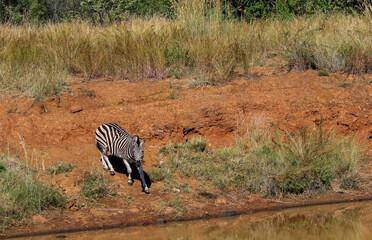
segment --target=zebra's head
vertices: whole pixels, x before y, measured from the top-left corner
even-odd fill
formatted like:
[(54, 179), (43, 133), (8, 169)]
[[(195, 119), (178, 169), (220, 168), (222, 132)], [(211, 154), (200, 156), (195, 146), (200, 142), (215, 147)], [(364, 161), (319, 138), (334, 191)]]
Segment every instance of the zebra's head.
[(141, 143), (138, 136), (134, 136), (133, 139), (133, 144), (132, 142), (133, 150), (133, 154), (135, 162), (137, 167), (140, 167), (142, 163), (144, 155), (143, 144), (144, 146), (145, 141), (144, 139)]

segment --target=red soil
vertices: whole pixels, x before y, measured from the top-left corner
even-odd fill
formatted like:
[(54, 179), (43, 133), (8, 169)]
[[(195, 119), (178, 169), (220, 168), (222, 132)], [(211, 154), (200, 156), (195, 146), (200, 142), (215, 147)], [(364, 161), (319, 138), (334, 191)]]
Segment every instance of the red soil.
[[(367, 141), (367, 153), (372, 154), (372, 83), (372, 75), (354, 76), (338, 73), (325, 77), (318, 76), (318, 71), (294, 72), (283, 72), (277, 73), (271, 70), (257, 68), (255, 72), (256, 76), (252, 81), (239, 77), (225, 85), (189, 88), (186, 80), (145, 80), (135, 83), (105, 79), (86, 80), (77, 78), (71, 85), (71, 92), (57, 97), (50, 97), (45, 100), (45, 105), (38, 103), (29, 109), (34, 99), (22, 97), (0, 97), (0, 141), (3, 152), (8, 151), (12, 154), (20, 154), (22, 160), (26, 159), (25, 152), (20, 143), (24, 143), (27, 150), (27, 160), (34, 165), (47, 167), (58, 161), (68, 161), (76, 165), (72, 173), (42, 177), (47, 181), (62, 187), (71, 199), (79, 195), (84, 172), (96, 167), (103, 171), (99, 152), (94, 145), (94, 132), (101, 123), (115, 122), (129, 131), (132, 135), (137, 134), (146, 141), (144, 171), (150, 170), (160, 159), (157, 154), (160, 147), (166, 145), (169, 141), (182, 142), (199, 135), (208, 138), (210, 146), (233, 145), (239, 121), (243, 119), (261, 119), (267, 122), (273, 122), (292, 132), (306, 125), (314, 126), (323, 121), (324, 126), (335, 129), (340, 135), (355, 135), (362, 141)], [(127, 184), (127, 176), (119, 173), (110, 178), (117, 184), (116, 192), (123, 197), (112, 197), (100, 200), (92, 207), (84, 207), (75, 212), (71, 211), (48, 211), (42, 215), (35, 216), (5, 231), (5, 236), (120, 226), (158, 222), (164, 220), (191, 219), (218, 215), (227, 210), (236, 210), (240, 212), (248, 212), (262, 209), (322, 202), (349, 200), (370, 197), (372, 192), (372, 160), (368, 159), (361, 173), (365, 183), (362, 190), (342, 194), (334, 192), (277, 200), (269, 200), (259, 195), (236, 194), (232, 196), (218, 193), (219, 197), (212, 199), (185, 193), (165, 193), (160, 191), (161, 183), (152, 183), (149, 196), (143, 193), (138, 180), (130, 188)], [(162, 209), (162, 203), (172, 197), (179, 197), (188, 210), (183, 216), (176, 216), (170, 208)], [(342, 88), (337, 84), (347, 80), (353, 85)], [(190, 180), (190, 185), (200, 184)]]

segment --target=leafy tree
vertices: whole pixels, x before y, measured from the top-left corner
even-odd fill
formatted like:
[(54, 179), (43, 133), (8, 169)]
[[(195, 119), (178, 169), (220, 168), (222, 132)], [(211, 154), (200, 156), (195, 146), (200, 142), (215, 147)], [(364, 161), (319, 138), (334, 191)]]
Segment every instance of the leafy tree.
[[(225, 0), (230, 3), (236, 11), (236, 15), (240, 17), (244, 17), (249, 20), (256, 18), (260, 18), (275, 17), (287, 19), (292, 17), (295, 15), (299, 15), (319, 13), (320, 12), (327, 13), (335, 11), (344, 11), (349, 12), (360, 11), (362, 8), (362, 1), (358, 0), (337, 0), (333, 1), (325, 0), (257, 0), (253, 1), (247, 0)], [(371, 2), (371, 0), (367, 0), (367, 2)]]
[[(178, 0), (0, 0), (0, 22), (10, 22), (16, 24), (20, 24), (24, 22), (38, 23), (42, 23), (50, 21), (56, 22), (63, 21), (69, 21), (76, 18), (91, 20), (94, 24), (98, 23), (102, 24), (123, 19), (130, 15), (145, 16), (150, 16), (159, 15), (169, 17), (175, 17), (172, 1)], [(285, 19), (289, 19), (296, 15), (312, 14), (321, 12), (326, 13), (334, 11), (344, 11), (348, 13), (363, 10), (363, 0), (337, 0), (332, 1), (328, 0), (220, 0), (232, 6), (236, 17), (243, 18), (250, 20), (257, 18), (266, 18), (273, 17)], [(364, 0), (367, 3), (371, 4), (372, 0)], [(204, 0), (208, 2), (213, 0)]]
[(172, 4), (170, 0), (127, 0), (126, 3), (126, 10), (132, 14), (134, 14), (140, 16), (150, 16), (157, 15), (168, 16), (173, 16), (174, 14), (174, 10)]
[(124, 18), (129, 15), (147, 16), (160, 15), (167, 16), (171, 16), (173, 10), (170, 0), (82, 0), (80, 4), (81, 4), (81, 10), (84, 17), (91, 19), (95, 24), (98, 18), (99, 24), (103, 24), (107, 19), (111, 22), (115, 20), (119, 20)]

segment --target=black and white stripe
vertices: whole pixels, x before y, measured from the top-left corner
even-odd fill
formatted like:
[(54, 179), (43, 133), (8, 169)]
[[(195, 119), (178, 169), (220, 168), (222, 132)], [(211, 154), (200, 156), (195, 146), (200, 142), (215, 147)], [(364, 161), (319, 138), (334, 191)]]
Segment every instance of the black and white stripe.
[(123, 159), (123, 161), (126, 166), (128, 173), (128, 184), (132, 185), (133, 181), (131, 176), (132, 170), (129, 163), (135, 163), (139, 171), (143, 187), (145, 192), (148, 193), (148, 188), (144, 179), (144, 176), (142, 168), (143, 154), (143, 145), (145, 141), (140, 142), (139, 136), (132, 136), (125, 130), (121, 127), (115, 123), (108, 123), (102, 125), (98, 127), (95, 133), (95, 144), (101, 153), (101, 159), (105, 170), (109, 170), (111, 175), (114, 175), (114, 170), (108, 158), (107, 151), (108, 151), (115, 156)]

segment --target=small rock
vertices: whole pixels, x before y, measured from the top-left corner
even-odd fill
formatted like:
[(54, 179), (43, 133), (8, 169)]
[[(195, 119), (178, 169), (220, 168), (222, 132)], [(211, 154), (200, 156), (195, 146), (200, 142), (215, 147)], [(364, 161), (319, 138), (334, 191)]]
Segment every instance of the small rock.
[(76, 206), (75, 199), (71, 200), (70, 201), (66, 203), (66, 207), (70, 209), (71, 207)]
[(174, 214), (172, 213), (176, 212), (176, 209), (171, 207), (166, 207), (164, 210), (164, 214), (167, 215)]
[(73, 105), (75, 106), (71, 106), (69, 110), (71, 112), (69, 113), (74, 113), (81, 112), (83, 110), (81, 106), (77, 105)]
[(163, 165), (164, 163), (164, 161), (159, 161), (159, 165)]
[(32, 217), (32, 220), (39, 223), (43, 223), (47, 222), (47, 220), (44, 216), (40, 215), (36, 215)]
[(78, 209), (77, 204), (75, 202), (76, 199), (74, 199), (70, 200), (67, 204), (66, 202), (66, 207), (70, 209), (70, 211), (77, 211)]
[(331, 182), (331, 186), (333, 190), (333, 191), (338, 192), (342, 189), (340, 189), (340, 184), (334, 181)]
[(139, 213), (139, 209), (135, 208), (132, 208), (128, 210), (132, 213)]
[(177, 188), (173, 188), (172, 191), (175, 192), (179, 193), (180, 191), (181, 190)]
[(216, 204), (227, 204), (227, 199), (224, 197), (223, 196), (219, 196), (216, 200), (216, 202), (215, 200)]
[(76, 206), (74, 206), (70, 208), (70, 211), (78, 211), (78, 207)]
[(54, 238), (61, 239), (67, 238), (67, 236), (65, 235), (59, 235)]
[(239, 214), (237, 211), (233, 210), (231, 211), (226, 211), (221, 214), (220, 217), (228, 217), (240, 215)]
[(334, 212), (333, 217), (335, 219), (342, 219), (343, 217), (342, 211), (338, 210)]

